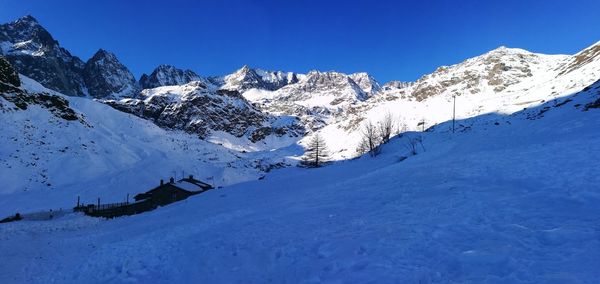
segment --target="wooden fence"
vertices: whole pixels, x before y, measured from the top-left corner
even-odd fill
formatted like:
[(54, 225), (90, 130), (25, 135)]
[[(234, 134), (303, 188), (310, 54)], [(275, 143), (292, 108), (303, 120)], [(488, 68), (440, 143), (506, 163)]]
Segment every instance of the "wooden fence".
[(121, 203), (99, 204), (100, 205), (94, 204), (84, 205), (78, 206), (73, 209), (76, 212), (82, 212), (87, 215), (91, 216), (98, 217), (112, 218), (121, 216), (132, 215), (152, 210), (157, 208), (158, 206), (152, 202), (152, 200), (147, 199), (141, 201), (132, 203), (126, 202)]

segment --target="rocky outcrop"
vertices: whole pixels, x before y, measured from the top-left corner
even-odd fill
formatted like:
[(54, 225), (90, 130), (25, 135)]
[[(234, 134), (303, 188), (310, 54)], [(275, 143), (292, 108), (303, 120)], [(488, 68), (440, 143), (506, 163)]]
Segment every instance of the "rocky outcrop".
[[(254, 134), (255, 131), (264, 132), (264, 127), (271, 127), (276, 118), (260, 111), (242, 97), (237, 91), (209, 88), (201, 82), (198, 81), (179, 86), (162, 87), (143, 90), (139, 98), (135, 99), (107, 100), (106, 103), (116, 109), (136, 115), (150, 120), (159, 126), (169, 129), (180, 130), (196, 134), (201, 138), (205, 138), (215, 131), (221, 131), (237, 137), (247, 137), (255, 142), (267, 135)], [(304, 130), (293, 123), (276, 127), (269, 134), (296, 136), (303, 134)]]
[(56, 95), (52, 95), (45, 93), (29, 93), (19, 88), (21, 85), (20, 79), (16, 71), (4, 57), (0, 56), (0, 98), (1, 98), (14, 105), (14, 107), (6, 106), (0, 100), (0, 110), (4, 111), (15, 110), (26, 110), (31, 105), (35, 105), (48, 110), (52, 114), (57, 117), (68, 121), (79, 120), (83, 123), (85, 121), (69, 106), (69, 102), (64, 98)]
[(47, 30), (42, 27), (33, 16), (27, 16), (10, 23), (0, 25), (0, 51), (17, 70), (20, 73), (32, 78), (47, 87), (55, 90), (67, 95), (76, 96), (83, 96), (87, 94), (82, 74), (84, 67), (84, 62), (77, 57), (73, 56), (54, 39)]
[(365, 72), (361, 72), (359, 73), (355, 73), (348, 76), (366, 93), (371, 94), (373, 94), (378, 92), (382, 89), (378, 81), (373, 77), (367, 73)]
[(0, 93), (10, 92), (17, 90), (21, 83), (17, 72), (4, 57), (0, 56)]
[(444, 94), (451, 95), (474, 94), (478, 93), (491, 94), (503, 91), (507, 88), (522, 82), (536, 73), (538, 74), (548, 72), (567, 57), (559, 55), (552, 56), (536, 54), (521, 49), (501, 47), (480, 56), (469, 59), (459, 64), (439, 67), (432, 73), (422, 77), (410, 86), (411, 97), (419, 102), (431, 97)]
[(190, 70), (184, 70), (176, 68), (170, 65), (160, 65), (149, 75), (143, 74), (140, 79), (139, 84), (142, 89), (147, 89), (165, 86), (183, 85), (193, 81), (202, 81), (206, 84), (206, 81), (194, 72)]
[(85, 65), (85, 68), (83, 73), (86, 85), (90, 95), (95, 98), (110, 98), (131, 97), (136, 95), (139, 90), (136, 80), (132, 73), (122, 64), (119, 61), (115, 55), (100, 48), (94, 55)]
[(278, 71), (274, 72), (257, 69), (253, 69), (247, 66), (244, 66), (232, 74), (222, 77), (211, 78), (211, 81), (217, 85), (220, 85), (222, 89), (235, 90), (241, 93), (250, 89), (276, 90), (290, 84), (298, 82), (297, 74), (289, 72), (284, 72)]

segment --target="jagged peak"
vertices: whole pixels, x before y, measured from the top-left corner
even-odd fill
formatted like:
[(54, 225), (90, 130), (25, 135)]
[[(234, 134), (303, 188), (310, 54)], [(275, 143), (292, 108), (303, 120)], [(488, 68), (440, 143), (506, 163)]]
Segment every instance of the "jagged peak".
[(515, 54), (531, 54), (533, 53), (529, 51), (524, 49), (518, 48), (513, 48), (502, 45), (497, 48), (490, 51), (484, 54), (484, 56), (487, 55), (496, 55)]
[(102, 48), (101, 48), (94, 54), (97, 55), (112, 55), (112, 53)]
[(118, 61), (118, 60), (115, 54), (106, 50), (102, 48), (100, 48), (90, 59), (89, 61), (95, 61), (103, 59), (107, 59), (111, 60)]
[(253, 76), (258, 76), (258, 75), (254, 69), (247, 65), (243, 65), (240, 69), (237, 70), (233, 73), (225, 77), (228, 78), (244, 78), (248, 76), (255, 77)]
[(329, 71), (311, 70), (307, 73), (307, 77), (310, 76), (323, 76), (340, 75), (348, 77), (347, 76), (349, 75), (340, 72), (331, 70)]
[(197, 73), (192, 70), (188, 69), (182, 69), (177, 67), (173, 65), (167, 64), (160, 64), (154, 69), (152, 73), (160, 72), (164, 71), (165, 72), (179, 72), (191, 74), (197, 76), (198, 76)]
[(13, 23), (18, 24), (26, 24), (35, 25), (39, 25), (39, 24), (38, 20), (31, 15), (26, 15), (14, 21)]
[(366, 79), (372, 81), (377, 82), (377, 81), (373, 76), (366, 72), (358, 72), (350, 74), (348, 76), (353, 79)]
[(162, 64), (158, 65), (155, 69), (156, 70), (164, 70), (179, 69), (175, 67), (175, 66), (167, 64)]
[(242, 67), (238, 69), (230, 75), (238, 74), (237, 75), (249, 73), (250, 72), (254, 70), (249, 66), (247, 65), (243, 65)]

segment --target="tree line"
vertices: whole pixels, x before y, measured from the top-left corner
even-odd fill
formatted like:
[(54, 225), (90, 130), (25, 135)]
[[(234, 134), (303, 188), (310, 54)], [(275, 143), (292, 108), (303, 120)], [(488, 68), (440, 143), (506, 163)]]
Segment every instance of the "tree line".
[[(368, 154), (373, 157), (377, 156), (380, 152), (381, 146), (389, 142), (393, 136), (406, 132), (407, 128), (406, 124), (396, 119), (388, 112), (379, 122), (375, 123), (368, 121), (364, 123), (360, 133), (361, 137), (356, 152), (360, 155)], [(305, 147), (305, 153), (301, 161), (300, 165), (306, 167), (320, 167), (330, 160), (330, 155), (325, 140), (317, 131), (311, 138)], [(409, 139), (407, 146), (412, 155), (416, 154), (416, 148), (418, 144), (422, 144), (422, 140), (417, 138)]]

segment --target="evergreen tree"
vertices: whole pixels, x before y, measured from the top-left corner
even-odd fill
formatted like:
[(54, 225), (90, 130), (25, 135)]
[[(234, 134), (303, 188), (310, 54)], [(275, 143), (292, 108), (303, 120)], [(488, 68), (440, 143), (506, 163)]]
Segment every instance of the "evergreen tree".
[(309, 142), (305, 150), (305, 154), (303, 157), (301, 164), (308, 167), (319, 167), (329, 160), (329, 155), (327, 147), (325, 142), (321, 136), (316, 132)]

